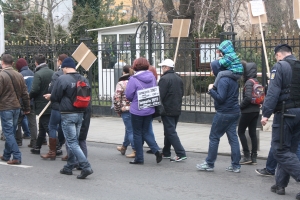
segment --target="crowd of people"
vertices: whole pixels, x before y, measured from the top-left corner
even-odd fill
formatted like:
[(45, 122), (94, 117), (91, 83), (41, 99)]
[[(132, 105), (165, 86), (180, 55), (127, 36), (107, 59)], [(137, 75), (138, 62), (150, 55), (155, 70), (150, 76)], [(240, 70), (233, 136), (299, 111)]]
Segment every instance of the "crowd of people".
[[(220, 138), (226, 133), (231, 149), (231, 164), (227, 167), (226, 171), (237, 173), (241, 172), (241, 165), (250, 164), (257, 164), (257, 144), (256, 127), (258, 122), (260, 110), (262, 110), (261, 123), (264, 127), (273, 113), (274, 117), (272, 127), (272, 141), (265, 169), (255, 169), (258, 174), (268, 176), (275, 175), (275, 183), (270, 190), (280, 195), (285, 195), (285, 190), (291, 177), (300, 182), (300, 89), (300, 63), (292, 53), (292, 48), (286, 44), (279, 44), (274, 50), (277, 63), (273, 66), (265, 99), (262, 105), (253, 103), (253, 86), (258, 83), (256, 64), (240, 60), (235, 52), (231, 41), (225, 39), (218, 48), (219, 58), (210, 64), (212, 73), (216, 78), (215, 83), (208, 85), (208, 94), (213, 98), (216, 112), (213, 119), (210, 133), (208, 154), (204, 162), (195, 166), (202, 171), (213, 171), (217, 157)], [(76, 177), (82, 180), (94, 172), (87, 158), (87, 149), (86, 142), (91, 116), (91, 103), (86, 107), (75, 107), (74, 102), (74, 95), (77, 91), (76, 86), (78, 79), (90, 87), (88, 81), (76, 71), (75, 61), (64, 53), (57, 58), (58, 72), (51, 70), (46, 63), (45, 56), (40, 54), (35, 56), (35, 73), (30, 70), (25, 59), (21, 58), (16, 61), (16, 71), (13, 67), (13, 57), (7, 53), (1, 56), (2, 69), (0, 75), (0, 81), (7, 86), (0, 88), (0, 110), (2, 130), (5, 138), (5, 149), (0, 159), (14, 165), (22, 163), (22, 156), (19, 148), (22, 144), (22, 139), (30, 138), (30, 146), (32, 154), (39, 154), (48, 132), (49, 138), (49, 151), (41, 158), (55, 160), (57, 155), (62, 155), (62, 145), (66, 144), (67, 156), (61, 158), (68, 163), (60, 170), (60, 174), (71, 175), (74, 168), (81, 170), (81, 174)], [(124, 156), (130, 144), (133, 151), (125, 156), (133, 159), (130, 164), (144, 164), (143, 146), (145, 141), (150, 149), (147, 153), (155, 154), (156, 163), (160, 163), (164, 159), (168, 159), (173, 162), (180, 162), (187, 159), (186, 152), (180, 141), (176, 128), (181, 113), (182, 99), (184, 92), (183, 81), (175, 71), (175, 63), (170, 59), (166, 59), (159, 65), (163, 73), (158, 81), (157, 73), (155, 67), (151, 66), (146, 58), (141, 57), (134, 60), (133, 65), (124, 65), (123, 72), (116, 86), (114, 97), (114, 109), (123, 120), (125, 127), (124, 142), (116, 149)], [(157, 144), (152, 125), (153, 117), (161, 116), (164, 134), (164, 145), (161, 149)], [(142, 105), (139, 92), (149, 89), (153, 92), (158, 87), (159, 103)], [(244, 83), (243, 98), (239, 103), (239, 81), (241, 77)], [(251, 141), (251, 149), (249, 149), (245, 134), (247, 127)], [(171, 147), (175, 148), (175, 156), (171, 157)], [(241, 157), (239, 139), (242, 146), (243, 157)], [(300, 200), (300, 192), (295, 198)], [(37, 127), (36, 116), (38, 116), (38, 130)], [(22, 136), (21, 126), (24, 132)]]

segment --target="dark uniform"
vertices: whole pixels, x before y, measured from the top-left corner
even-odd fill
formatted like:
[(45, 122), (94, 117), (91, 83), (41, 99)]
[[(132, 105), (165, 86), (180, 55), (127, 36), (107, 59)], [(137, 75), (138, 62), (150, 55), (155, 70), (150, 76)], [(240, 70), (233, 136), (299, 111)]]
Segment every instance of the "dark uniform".
[[(276, 174), (276, 186), (284, 188), (288, 185), (290, 177), (291, 175), (298, 183), (300, 180), (300, 162), (295, 153), (296, 153), (298, 146), (300, 138), (300, 109), (290, 105), (294, 102), (290, 99), (289, 88), (290, 83), (291, 85), (292, 75), (292, 69), (289, 63), (284, 60), (290, 59), (295, 60), (297, 59), (292, 55), (290, 55), (285, 57), (282, 61), (277, 62), (273, 67), (271, 73), (269, 86), (268, 90), (262, 109), (262, 113), (263, 117), (269, 118), (273, 112), (274, 116), (272, 127), (272, 146), (274, 157), (278, 163)], [(283, 137), (283, 141), (282, 148), (280, 148), (280, 137), (281, 115), (282, 117), (281, 109), (283, 101), (285, 101), (287, 106), (284, 114), (288, 114), (295, 115), (295, 117), (285, 117), (284, 120)]]

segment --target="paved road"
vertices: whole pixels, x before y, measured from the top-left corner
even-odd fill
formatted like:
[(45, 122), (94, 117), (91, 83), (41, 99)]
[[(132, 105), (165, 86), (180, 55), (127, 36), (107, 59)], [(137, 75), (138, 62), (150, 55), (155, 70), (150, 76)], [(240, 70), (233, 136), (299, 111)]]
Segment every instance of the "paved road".
[[(75, 200), (88, 199), (95, 199), (108, 200), (117, 199), (148, 200), (184, 199), (191, 200), (202, 199), (206, 200), (217, 199), (225, 199), (254, 200), (267, 199), (274, 200), (295, 199), (295, 195), (299, 192), (299, 185), (293, 179), (286, 191), (286, 196), (280, 196), (270, 192), (270, 187), (274, 182), (274, 177), (262, 177), (257, 175), (253, 169), (262, 167), (266, 164), (264, 160), (258, 160), (258, 166), (244, 166), (240, 174), (233, 173), (224, 171), (230, 162), (230, 156), (219, 156), (216, 163), (215, 172), (207, 172), (197, 171), (195, 164), (202, 162), (205, 158), (205, 154), (188, 152), (188, 160), (180, 163), (172, 163), (167, 160), (163, 160), (160, 164), (156, 164), (154, 155), (145, 154), (145, 164), (136, 166), (128, 163), (131, 160), (123, 156), (115, 149), (117, 145), (91, 142), (88, 143), (89, 155), (89, 159), (95, 172), (85, 180), (79, 180), (75, 177), (81, 172), (75, 169), (72, 176), (62, 175), (58, 173), (65, 163), (59, 159), (55, 161), (49, 161), (43, 160), (37, 155), (30, 154), (27, 147), (28, 140), (25, 140), (22, 148), (23, 160), (22, 165), (33, 166), (28, 168), (0, 165), (1, 175), (0, 174), (1, 199), (42, 200), (54, 199), (58, 200), (69, 199)], [(2, 151), (4, 147), (4, 142), (0, 140), (0, 150)], [(47, 152), (47, 146), (43, 146), (42, 153)]]

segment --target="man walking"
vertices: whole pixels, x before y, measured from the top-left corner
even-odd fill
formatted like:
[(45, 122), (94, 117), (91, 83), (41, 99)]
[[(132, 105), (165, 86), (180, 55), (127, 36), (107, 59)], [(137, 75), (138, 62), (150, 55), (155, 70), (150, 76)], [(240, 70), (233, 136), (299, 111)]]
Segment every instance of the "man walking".
[[(240, 157), (241, 159), (239, 143), (236, 130), (237, 123), (240, 115), (240, 109), (238, 101), (239, 92), (238, 91), (239, 87), (237, 81), (229, 77), (223, 76), (219, 79), (216, 89), (217, 90), (213, 89), (213, 84), (210, 84), (208, 92), (214, 100), (215, 110), (216, 108), (216, 113), (213, 119), (212, 125), (209, 137), (209, 144), (208, 155), (204, 163), (200, 164), (196, 166), (199, 170), (206, 171), (214, 171), (214, 164), (216, 160), (218, 151), (219, 142), (221, 137), (226, 133), (228, 138), (229, 143), (231, 147), (231, 165), (225, 169), (226, 171), (238, 173), (240, 172)], [(214, 76), (217, 76), (220, 71), (220, 66), (218, 60), (211, 62), (211, 66)]]
[[(175, 73), (174, 68), (174, 63), (171, 59), (167, 59), (162, 62), (163, 63), (157, 64), (162, 67), (163, 74), (159, 81), (158, 85), (159, 87), (162, 106), (164, 110), (161, 114), (162, 121), (164, 126), (164, 147), (162, 151), (163, 158), (170, 158), (170, 161), (174, 162), (178, 162), (187, 159), (185, 150), (182, 145), (176, 131), (176, 128), (181, 111), (182, 99), (184, 90), (183, 89), (183, 84), (182, 80), (179, 75)], [(171, 158), (171, 145), (174, 149), (176, 154), (175, 158)]]
[[(286, 44), (280, 44), (274, 49), (275, 57), (277, 61), (273, 67), (271, 73), (269, 87), (262, 109), (262, 118), (261, 122), (264, 127), (272, 113), (274, 113), (274, 117), (272, 127), (272, 138), (271, 147), (273, 151), (273, 155), (277, 162), (277, 170), (275, 176), (276, 183), (271, 187), (271, 191), (280, 195), (285, 195), (285, 189), (289, 182), (290, 176), (294, 178), (297, 182), (300, 182), (300, 162), (296, 154), (300, 137), (300, 95), (299, 97), (300, 90), (299, 69), (300, 65), (297, 61), (294, 55), (292, 55), (292, 48)], [(298, 193), (295, 199), (300, 199), (300, 193)]]
[[(2, 83), (0, 86), (0, 110), (2, 130), (6, 138), (5, 144), (5, 148), (2, 156), (0, 156), (0, 160), (7, 161), (7, 164), (21, 164), (21, 153), (15, 139), (15, 134), (21, 106), (20, 101), (21, 100), (23, 104), (24, 108), (23, 113), (27, 115), (30, 111), (30, 102), (29, 97), (24, 79), (22, 75), (15, 71), (12, 67), (13, 61), (13, 57), (7, 53), (2, 56), (2, 60), (1, 64), (3, 69), (0, 74), (0, 82)], [(13, 159), (10, 161), (11, 155), (13, 155)]]
[[(44, 109), (48, 102), (49, 101), (45, 99), (43, 95), (48, 93), (48, 88), (54, 71), (50, 69), (46, 63), (46, 59), (44, 55), (40, 54), (39, 54), (35, 56), (35, 63), (36, 67), (33, 81), (32, 86), (30, 93), (30, 99), (34, 98), (35, 111), (36, 115), (39, 115), (43, 109)], [(32, 154), (40, 154), (40, 150), (46, 136), (46, 133), (49, 133), (49, 124), (51, 111), (51, 107), (49, 106), (44, 113), (39, 119), (39, 132), (36, 143), (36, 146), (31, 149)]]
[[(22, 145), (22, 136), (21, 127), (21, 123), (23, 123), (24, 119), (25, 116), (27, 117), (28, 121), (27, 120), (29, 129), (30, 133), (30, 145), (29, 143), (28, 147), (34, 147), (36, 144), (37, 133), (37, 129), (36, 116), (33, 107), (33, 98), (30, 103), (30, 113), (26, 114), (28, 115), (22, 115), (19, 117), (18, 124), (19, 125), (16, 136), (18, 143), (18, 139)], [(24, 58), (19, 58), (16, 63), (16, 68), (24, 78), (27, 88), (29, 94), (32, 86), (34, 75), (34, 74), (29, 68), (27, 62)], [(24, 133), (25, 135), (25, 131), (23, 129)]]
[(72, 58), (65, 58), (61, 66), (64, 74), (59, 77), (55, 83), (52, 91), (50, 99), (55, 102), (59, 102), (59, 109), (61, 113), (61, 123), (63, 132), (66, 139), (66, 144), (69, 149), (67, 164), (60, 171), (61, 174), (72, 175), (72, 171), (74, 167), (78, 164), (81, 169), (82, 169), (81, 174), (76, 177), (79, 179), (84, 179), (89, 175), (93, 173), (91, 166), (82, 150), (80, 149), (78, 138), (80, 133), (80, 129), (82, 125), (83, 114), (86, 108), (78, 108), (73, 105), (74, 100), (77, 89), (76, 86), (77, 80), (83, 80), (88, 86), (88, 81), (76, 71), (75, 67), (76, 67), (75, 63)]

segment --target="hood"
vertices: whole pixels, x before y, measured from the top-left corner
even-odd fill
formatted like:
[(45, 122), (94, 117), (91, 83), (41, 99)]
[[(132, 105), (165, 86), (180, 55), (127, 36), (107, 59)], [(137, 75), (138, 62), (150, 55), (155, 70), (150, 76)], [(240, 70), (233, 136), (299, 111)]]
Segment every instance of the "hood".
[(119, 79), (119, 81), (122, 81), (129, 80), (130, 74), (126, 74), (122, 75)]
[(140, 81), (144, 83), (151, 83), (154, 79), (155, 81), (155, 78), (152, 72), (147, 70), (145, 71), (139, 71), (133, 76), (136, 78)]
[(247, 63), (244, 71), (245, 81), (249, 79), (250, 78), (256, 78), (257, 76), (257, 67), (255, 63), (249, 62), (251, 63)]
[(220, 44), (218, 48), (223, 54), (223, 55), (227, 54), (232, 53), (234, 52), (234, 48), (232, 42), (230, 40), (226, 40), (224, 41)]
[(211, 62), (210, 66), (211, 64), (211, 68), (213, 72), (214, 76), (217, 76), (218, 74), (221, 70), (220, 69), (220, 65), (218, 60), (214, 60), (216, 61)]

